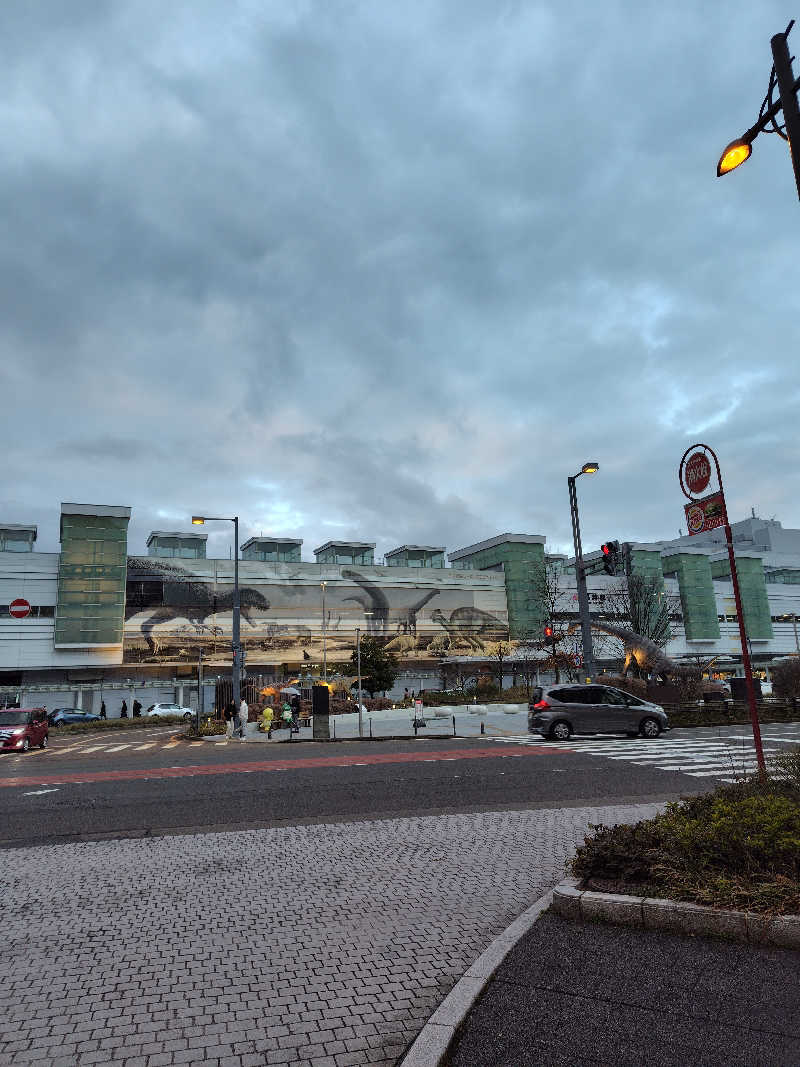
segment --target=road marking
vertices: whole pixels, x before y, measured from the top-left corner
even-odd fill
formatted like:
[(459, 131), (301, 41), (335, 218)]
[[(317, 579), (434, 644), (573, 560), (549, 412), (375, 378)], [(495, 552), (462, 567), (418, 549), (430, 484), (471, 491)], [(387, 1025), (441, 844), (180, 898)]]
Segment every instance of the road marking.
[(42, 795), (54, 792), (59, 791), (58, 788), (44, 788), (46, 789), (37, 790), (29, 792), (23, 793), (23, 796), (33, 796)]
[[(0, 788), (37, 785), (70, 784), (107, 781), (138, 780), (146, 778), (163, 778), (256, 772), (279, 772), (317, 768), (345, 768), (357, 763), (372, 765), (430, 762), (432, 757), (412, 752), (401, 752), (366, 756), (322, 756), (294, 759), (282, 759), (222, 764), (176, 766), (165, 768), (150, 768), (47, 774), (43, 771), (36, 777), (12, 777), (0, 780)], [(565, 755), (572, 750), (541, 745), (512, 752), (499, 752), (496, 747), (441, 750), (438, 759), (461, 760), (535, 757), (539, 755)]]
[(140, 744), (136, 746), (135, 751), (142, 751), (150, 748), (155, 747), (156, 742), (149, 742), (151, 743)]
[(130, 747), (131, 747), (129, 743), (124, 744), (113, 747), (106, 749), (107, 754), (114, 753)]

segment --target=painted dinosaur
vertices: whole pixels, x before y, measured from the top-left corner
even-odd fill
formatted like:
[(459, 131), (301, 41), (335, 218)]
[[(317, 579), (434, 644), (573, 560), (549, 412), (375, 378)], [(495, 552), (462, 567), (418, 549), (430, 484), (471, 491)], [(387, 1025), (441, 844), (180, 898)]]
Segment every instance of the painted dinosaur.
[(484, 642), (481, 638), (497, 640), (507, 637), (508, 627), (494, 615), (474, 607), (460, 607), (451, 612), (448, 620), (440, 610), (435, 608), (431, 615), (431, 620), (436, 622), (444, 628), (451, 639), (451, 648), (459, 644), (465, 644), (471, 649), (480, 652), (484, 650)]
[[(128, 581), (161, 579), (161, 595), (154, 603), (141, 607), (126, 601), (125, 620), (129, 619), (150, 607), (155, 609), (140, 625), (140, 631), (147, 642), (151, 655), (156, 655), (161, 644), (153, 630), (158, 625), (178, 619), (187, 619), (195, 628), (197, 633), (218, 631), (218, 627), (209, 626), (207, 620), (213, 615), (233, 610), (233, 590), (216, 595), (214, 584), (198, 577), (181, 567), (148, 557), (144, 558), (131, 557), (128, 562), (127, 576)], [(245, 586), (239, 589), (240, 616), (253, 626), (252, 611), (267, 611), (271, 604), (258, 590)], [(175, 599), (173, 604), (163, 603), (166, 598)]]
[[(367, 631), (372, 634), (386, 634), (387, 630), (389, 613), (389, 602), (383, 590), (358, 572), (349, 568), (343, 568), (341, 572), (342, 577), (353, 580), (362, 588), (369, 598), (371, 614), (368, 618)], [(362, 598), (354, 597), (347, 597), (346, 599), (355, 600), (363, 604)]]

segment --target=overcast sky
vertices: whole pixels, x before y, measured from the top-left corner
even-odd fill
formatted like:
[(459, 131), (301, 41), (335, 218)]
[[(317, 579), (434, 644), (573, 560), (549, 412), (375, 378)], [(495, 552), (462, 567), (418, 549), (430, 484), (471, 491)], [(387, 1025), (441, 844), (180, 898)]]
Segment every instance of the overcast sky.
[[(779, 3), (611, 0), (605, 3), (345, 0), (169, 0), (10, 0), (0, 6), (0, 177), (3, 211), (0, 247), (0, 391), (5, 415), (0, 520), (39, 523), (39, 549), (57, 550), (60, 501), (132, 506), (129, 551), (143, 552), (150, 529), (187, 529), (193, 511), (242, 517), (242, 538), (263, 532), (304, 538), (303, 557), (332, 537), (377, 541), (376, 558), (399, 543), (463, 546), (504, 531), (545, 534), (551, 550), (567, 549), (571, 539), (566, 477), (594, 458), (601, 472), (578, 482), (584, 542), (672, 538), (685, 523), (676, 469), (683, 450), (698, 439), (718, 449), (733, 519), (755, 513), (800, 528), (798, 336), (800, 209), (785, 141), (761, 135), (748, 164), (721, 180), (714, 173), (721, 148), (756, 120), (771, 68), (770, 38), (796, 13)], [(229, 530), (209, 528), (209, 555), (228, 555)], [(800, 27), (789, 43), (800, 53)]]

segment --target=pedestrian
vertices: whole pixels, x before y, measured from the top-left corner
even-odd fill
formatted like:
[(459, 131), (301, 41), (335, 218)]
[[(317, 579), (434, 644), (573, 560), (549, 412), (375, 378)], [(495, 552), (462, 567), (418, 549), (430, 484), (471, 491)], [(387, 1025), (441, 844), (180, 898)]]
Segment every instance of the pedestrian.
[(285, 701), (282, 706), (282, 720), (285, 726), (289, 727), (291, 733), (291, 725), (292, 713), (291, 706), (288, 701)]
[(103, 721), (107, 718), (105, 701), (101, 701), (100, 713), (100, 717)]
[(128, 718), (127, 702), (124, 699), (121, 707), (120, 718)]
[(239, 709), (239, 735), (241, 740), (245, 740), (246, 728), (249, 718), (249, 708), (244, 697), (242, 697)]
[(291, 725), (292, 732), (299, 733), (300, 729), (300, 724), (299, 722), (301, 707), (300, 697), (296, 694), (292, 697), (291, 704), (292, 718)]
[(141, 716), (142, 705), (137, 699), (133, 701), (132, 710), (133, 718), (137, 718)]
[(264, 706), (262, 713), (262, 731), (267, 733), (269, 739), (270, 737), (271, 739), (273, 718), (273, 711), (271, 706), (268, 704)]
[(233, 736), (234, 724), (236, 709), (235, 702), (232, 700), (225, 705), (223, 712), (226, 724), (226, 737), (230, 738)]
[(410, 697), (408, 687), (405, 687), (404, 692), (404, 698), (403, 696), (404, 703), (409, 701)]

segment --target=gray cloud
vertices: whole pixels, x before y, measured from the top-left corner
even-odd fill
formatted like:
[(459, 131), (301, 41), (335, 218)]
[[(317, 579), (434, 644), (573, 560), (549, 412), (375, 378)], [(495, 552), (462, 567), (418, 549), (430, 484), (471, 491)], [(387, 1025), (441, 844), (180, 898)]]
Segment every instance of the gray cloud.
[[(800, 390), (792, 351), (799, 308), (794, 275), (797, 201), (786, 147), (762, 136), (747, 167), (720, 182), (713, 176), (718, 151), (754, 121), (770, 72), (769, 38), (787, 19), (779, 5), (586, 5), (440, 2), (396, 12), (383, 4), (176, 3), (118, 3), (72, 3), (60, 13), (25, 4), (0, 10), (9, 59), (0, 73), (4, 239), (0, 244), (0, 386), (8, 410), (26, 413), (36, 432), (8, 440), (0, 483), (0, 518), (41, 522), (40, 546), (56, 547), (60, 499), (130, 503), (132, 550), (142, 550), (148, 529), (183, 526), (198, 508), (242, 516), (243, 530), (303, 536), (309, 549), (336, 535), (377, 541), (379, 554), (401, 542), (462, 545), (506, 529), (545, 534), (555, 548), (570, 543), (565, 477), (596, 457), (602, 472), (579, 483), (585, 541), (672, 536), (684, 515), (675, 469), (684, 448), (699, 436), (719, 449), (734, 514), (758, 510), (800, 526), (794, 414)], [(209, 531), (211, 548), (227, 544), (228, 531)]]

